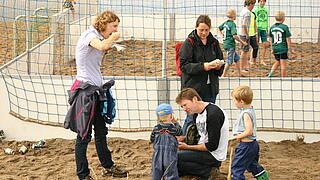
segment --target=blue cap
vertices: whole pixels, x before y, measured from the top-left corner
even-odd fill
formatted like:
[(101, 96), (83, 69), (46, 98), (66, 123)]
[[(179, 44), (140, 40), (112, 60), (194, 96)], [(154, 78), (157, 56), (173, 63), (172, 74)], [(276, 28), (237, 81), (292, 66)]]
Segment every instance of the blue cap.
[(166, 115), (174, 113), (173, 112), (172, 108), (170, 104), (161, 104), (156, 108), (156, 112), (157, 116), (161, 116)]

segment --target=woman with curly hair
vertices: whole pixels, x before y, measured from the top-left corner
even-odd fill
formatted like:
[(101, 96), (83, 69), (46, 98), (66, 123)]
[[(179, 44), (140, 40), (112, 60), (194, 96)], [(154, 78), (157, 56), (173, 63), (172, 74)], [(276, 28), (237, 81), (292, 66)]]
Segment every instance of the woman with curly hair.
[[(82, 33), (82, 34), (78, 41), (76, 48), (76, 62), (77, 72), (76, 79), (70, 91), (79, 91), (76, 96), (81, 102), (81, 96), (79, 96), (81, 91), (85, 91), (89, 88), (80, 88), (83, 87), (101, 87), (103, 83), (102, 75), (100, 69), (102, 59), (107, 50), (111, 48), (114, 42), (119, 39), (120, 35), (118, 32), (117, 33), (120, 20), (116, 14), (110, 11), (105, 11), (98, 15), (93, 25), (89, 29)], [(116, 166), (111, 157), (111, 153), (107, 146), (107, 141), (106, 136), (108, 133), (108, 129), (104, 120), (101, 114), (103, 105), (103, 102), (97, 100), (95, 108), (89, 112), (92, 118), (84, 125), (80, 123), (75, 127), (85, 131), (76, 131), (79, 132), (85, 132), (83, 133), (78, 133), (75, 145), (75, 154), (77, 173), (78, 179), (92, 179), (88, 165), (88, 161), (86, 156), (87, 146), (91, 139), (92, 129), (92, 125), (94, 126), (95, 136), (95, 144), (97, 153), (101, 164), (103, 168), (103, 175), (107, 176), (122, 177), (127, 177), (127, 171), (121, 170)]]

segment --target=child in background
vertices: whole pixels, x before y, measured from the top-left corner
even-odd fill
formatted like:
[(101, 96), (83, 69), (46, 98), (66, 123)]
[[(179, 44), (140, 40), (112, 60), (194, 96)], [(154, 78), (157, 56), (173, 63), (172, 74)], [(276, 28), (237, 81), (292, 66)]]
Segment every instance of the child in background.
[(156, 109), (156, 113), (158, 118), (158, 122), (161, 122), (155, 126), (152, 132), (150, 139), (153, 144), (154, 150), (152, 158), (152, 180), (161, 180), (164, 176), (168, 180), (175, 180), (179, 179), (177, 164), (177, 158), (178, 142), (175, 136), (180, 136), (182, 133), (181, 128), (179, 124), (173, 115), (173, 111), (171, 105), (167, 104), (160, 104)]
[(74, 0), (66, 0), (63, 5), (63, 8), (69, 8), (72, 12), (73, 22), (75, 19), (75, 13), (74, 4), (76, 4), (76, 1)]
[(259, 159), (259, 145), (256, 139), (256, 116), (253, 108), (251, 104), (253, 99), (253, 92), (251, 88), (247, 86), (239, 86), (232, 91), (231, 95), (233, 99), (234, 105), (241, 110), (238, 120), (235, 123), (233, 127), (233, 134), (240, 143), (236, 148), (231, 170), (233, 180), (245, 180), (244, 172), (247, 170), (258, 180), (268, 180), (268, 172), (258, 163)]
[(266, 0), (258, 0), (259, 6), (256, 6), (254, 9), (254, 13), (255, 13), (257, 17), (256, 22), (258, 30), (258, 41), (261, 40), (262, 44), (261, 58), (260, 62), (262, 65), (266, 65), (265, 61), (266, 48), (267, 50), (268, 44), (269, 44), (267, 39), (268, 23), (268, 9), (266, 6), (265, 8)]
[[(253, 9), (256, 2), (256, 0), (245, 0), (244, 6), (245, 6), (242, 10), (240, 14), (241, 20), (241, 26), (239, 34), (240, 35), (240, 39), (246, 42), (251, 46), (253, 50), (252, 53), (252, 57), (250, 61), (250, 64), (255, 64), (257, 55), (258, 53), (259, 46), (258, 45), (258, 40), (256, 24), (256, 17), (252, 10)], [(242, 45), (242, 51), (240, 57), (240, 69), (243, 71), (248, 71), (249, 66), (248, 65), (248, 57), (249, 45), (246, 46)]]
[(240, 67), (239, 62), (240, 58), (238, 54), (236, 53), (235, 49), (236, 45), (235, 40), (239, 41), (239, 42), (245, 46), (249, 44), (240, 39), (239, 38), (237, 34), (236, 23), (235, 25), (234, 20), (236, 20), (236, 11), (232, 9), (228, 9), (227, 14), (228, 20), (218, 27), (218, 32), (222, 35), (223, 39), (223, 46), (224, 48), (227, 52), (227, 63), (226, 63), (224, 71), (221, 77), (226, 77), (228, 73), (228, 71), (231, 65), (235, 62), (238, 73), (238, 76), (241, 77)]
[(271, 71), (268, 75), (268, 77), (272, 77), (277, 68), (280, 66), (281, 76), (283, 77), (287, 76), (286, 70), (287, 68), (288, 50), (290, 49), (291, 53), (295, 55), (295, 51), (291, 48), (291, 34), (287, 25), (283, 24), (285, 20), (285, 13), (282, 11), (277, 11), (275, 15), (276, 23), (272, 26), (271, 27), (269, 33), (272, 52), (274, 54), (276, 61), (273, 65), (271, 69)]

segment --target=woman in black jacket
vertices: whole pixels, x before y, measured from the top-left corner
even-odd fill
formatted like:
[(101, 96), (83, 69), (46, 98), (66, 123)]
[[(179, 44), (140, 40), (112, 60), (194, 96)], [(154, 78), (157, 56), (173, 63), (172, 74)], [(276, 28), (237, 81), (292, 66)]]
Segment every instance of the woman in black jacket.
[[(223, 54), (220, 48), (218, 40), (214, 38), (210, 31), (211, 27), (211, 20), (208, 15), (200, 15), (196, 22), (196, 28), (188, 36), (188, 37), (182, 45), (179, 52), (180, 66), (182, 72), (181, 77), (181, 89), (188, 88), (192, 88), (196, 90), (199, 94), (203, 101), (215, 103), (217, 94), (219, 93), (219, 78), (222, 74), (224, 69), (224, 64), (214, 63), (213, 61), (217, 59), (223, 60)], [(183, 134), (185, 134), (188, 119), (193, 119), (188, 117), (183, 128)]]

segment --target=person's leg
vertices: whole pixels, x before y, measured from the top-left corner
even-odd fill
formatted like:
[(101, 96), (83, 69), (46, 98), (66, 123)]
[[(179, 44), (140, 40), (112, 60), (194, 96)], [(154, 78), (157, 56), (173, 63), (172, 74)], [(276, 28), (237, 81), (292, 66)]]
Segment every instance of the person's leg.
[(108, 133), (108, 129), (106, 126), (106, 124), (101, 114), (102, 107), (102, 103), (97, 103), (97, 105), (94, 120), (93, 122), (95, 135), (95, 143), (96, 149), (101, 165), (105, 168), (109, 168), (115, 163), (112, 161), (111, 154), (111, 153), (107, 146), (107, 141), (106, 137)]
[(206, 151), (197, 151), (183, 150), (178, 152), (178, 166), (179, 176), (190, 175), (201, 177), (208, 177), (213, 166), (214, 167), (220, 167), (221, 163), (221, 162), (216, 160), (211, 154), (210, 152)]
[(263, 167), (259, 164), (259, 145), (257, 141), (255, 141), (249, 144), (250, 148), (249, 148), (251, 152), (252, 161), (250, 162), (247, 170), (252, 173), (252, 174), (254, 177), (258, 177), (263, 175), (265, 171)]
[(287, 59), (281, 59), (280, 62), (281, 76), (282, 77), (286, 77), (287, 75), (286, 71), (287, 67)]
[(177, 160), (178, 154), (177, 156), (177, 151), (168, 150), (164, 155), (167, 156), (164, 159), (164, 166), (165, 170), (163, 174), (166, 180), (175, 180), (179, 179), (178, 169), (177, 164)]
[(76, 168), (76, 172), (79, 179), (83, 179), (84, 178), (90, 174), (90, 171), (88, 167), (88, 162), (86, 154), (87, 150), (88, 143), (90, 142), (91, 138), (92, 126), (89, 126), (89, 130), (87, 135), (83, 140), (78, 134), (77, 137), (75, 145), (75, 152)]
[(276, 60), (272, 67), (270, 73), (269, 71), (268, 77), (272, 77), (273, 76), (275, 71), (276, 71), (280, 64), (280, 55), (278, 54), (274, 54)]
[(229, 68), (232, 64), (234, 60), (234, 56), (235, 52), (234, 48), (228, 48), (224, 50), (228, 51), (227, 52), (227, 63), (225, 65), (224, 71), (221, 77), (226, 77), (228, 73)]
[(204, 90), (204, 92), (210, 92), (212, 93), (202, 94), (200, 95), (203, 101), (207, 102), (211, 102), (211, 103), (215, 104), (216, 100), (216, 95), (217, 95), (215, 90), (212, 90), (211, 85), (212, 84), (207, 84), (202, 88), (207, 90)]
[(281, 75), (282, 77), (286, 77), (287, 75), (286, 71), (287, 67), (287, 61), (288, 57), (287, 53), (284, 53), (280, 55), (280, 65)]
[(240, 63), (239, 65), (240, 57), (239, 56), (235, 51), (234, 56), (234, 60), (236, 68), (238, 75), (238, 77), (244, 76), (241, 74), (240, 67)]
[[(240, 56), (240, 69), (241, 71), (245, 71), (248, 69), (246, 69), (248, 65), (248, 59), (247, 55), (249, 50), (249, 45), (246, 46), (242, 45), (241, 44), (241, 48), (242, 50)], [(245, 41), (245, 42), (249, 43), (249, 39), (245, 39), (247, 38), (244, 36), (240, 36), (241, 40)]]
[(221, 77), (227, 77), (228, 71), (231, 64), (230, 65), (227, 63), (226, 62), (223, 74), (222, 73)]
[(266, 51), (269, 45), (269, 43), (267, 39), (267, 31), (265, 30), (258, 30), (258, 36), (260, 41), (261, 39), (261, 44), (262, 48), (261, 49), (260, 64), (265, 65), (267, 65), (265, 59), (265, 57)]
[(251, 157), (250, 151), (250, 147), (246, 144), (248, 143), (240, 142), (240, 144), (236, 147), (235, 152), (234, 158), (232, 162), (232, 166), (231, 170), (232, 174), (232, 179), (237, 180), (245, 180), (244, 172), (248, 167), (249, 163), (252, 161), (250, 155)]
[(249, 38), (250, 46), (251, 46), (253, 50), (252, 51), (252, 59), (250, 60), (250, 64), (254, 64), (256, 63), (256, 59), (258, 54), (259, 47), (257, 42), (258, 40), (257, 41), (256, 36), (250, 36)]
[(261, 56), (260, 59), (261, 57), (260, 64), (261, 64), (265, 66), (267, 65), (266, 60), (267, 62), (266, 56), (266, 52), (269, 46), (269, 45), (268, 41), (264, 41), (266, 42), (262, 42)]
[(123, 177), (127, 177), (127, 171), (119, 169), (114, 163), (112, 160), (111, 153), (109, 149), (108, 149), (106, 136), (108, 133), (108, 128), (106, 127), (106, 123), (103, 118), (101, 114), (102, 110), (102, 107), (103, 103), (97, 103), (97, 109), (96, 107), (95, 117), (93, 122), (95, 134), (95, 144), (97, 153), (101, 164), (104, 168), (103, 172), (103, 176)]
[(163, 151), (161, 154), (160, 150), (161, 151), (160, 149), (155, 149), (152, 156), (152, 180), (161, 180), (164, 170), (163, 169), (162, 163), (163, 155)]

